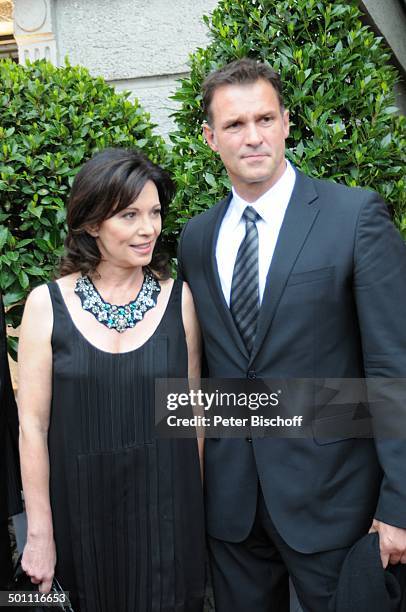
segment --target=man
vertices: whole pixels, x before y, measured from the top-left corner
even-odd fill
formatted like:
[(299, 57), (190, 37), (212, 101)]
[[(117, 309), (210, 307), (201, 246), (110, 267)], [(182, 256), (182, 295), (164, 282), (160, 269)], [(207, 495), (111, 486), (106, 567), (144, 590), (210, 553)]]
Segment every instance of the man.
[[(234, 189), (228, 198), (186, 224), (179, 245), (179, 272), (191, 287), (202, 329), (209, 375), (218, 378), (352, 378), (375, 377), (406, 378), (406, 249), (381, 199), (376, 193), (309, 178), (285, 161), (285, 140), (289, 133), (289, 115), (283, 104), (280, 78), (269, 66), (243, 58), (209, 75), (203, 86), (203, 102), (207, 120), (203, 130), (208, 146), (222, 158)], [(217, 612), (278, 612), (287, 609), (285, 584), (288, 570), (305, 612), (327, 612), (337, 583), (340, 567), (351, 545), (370, 530), (379, 532), (382, 564), (406, 562), (406, 441), (319, 437), (316, 421), (311, 439), (206, 439), (205, 466), (208, 534)]]
[(22, 512), (21, 501), (21, 486), (18, 453), (18, 426), (17, 409), (11, 383), (7, 355), (6, 330), (2, 298), (0, 294), (0, 590), (4, 590), (12, 578), (12, 557), (8, 529), (8, 516)]

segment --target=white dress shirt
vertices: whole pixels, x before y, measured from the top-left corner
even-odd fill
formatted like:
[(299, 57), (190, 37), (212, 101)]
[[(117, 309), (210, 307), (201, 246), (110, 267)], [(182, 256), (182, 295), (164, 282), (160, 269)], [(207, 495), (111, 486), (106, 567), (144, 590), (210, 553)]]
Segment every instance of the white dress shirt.
[(256, 201), (250, 203), (243, 200), (232, 188), (233, 196), (221, 224), (216, 246), (216, 258), (218, 271), (225, 300), (230, 305), (231, 286), (234, 267), (239, 247), (245, 235), (245, 220), (241, 217), (246, 206), (252, 206), (261, 217), (257, 224), (259, 243), (259, 289), (260, 303), (262, 300), (267, 276), (284, 216), (295, 184), (296, 174), (290, 163), (286, 160), (286, 170), (279, 180), (265, 193)]

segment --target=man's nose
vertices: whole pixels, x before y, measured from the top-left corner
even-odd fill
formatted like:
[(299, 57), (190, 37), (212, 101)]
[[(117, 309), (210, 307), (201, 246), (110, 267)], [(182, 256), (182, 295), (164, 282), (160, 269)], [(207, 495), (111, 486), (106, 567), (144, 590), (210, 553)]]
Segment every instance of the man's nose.
[(246, 138), (246, 143), (252, 146), (257, 146), (261, 144), (262, 142), (262, 135), (260, 130), (256, 124), (255, 123), (251, 123), (247, 125)]

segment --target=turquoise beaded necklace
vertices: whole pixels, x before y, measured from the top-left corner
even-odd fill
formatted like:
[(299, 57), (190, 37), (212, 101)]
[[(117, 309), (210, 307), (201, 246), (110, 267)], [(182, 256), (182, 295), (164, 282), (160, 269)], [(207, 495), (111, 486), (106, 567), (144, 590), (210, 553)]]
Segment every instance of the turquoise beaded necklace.
[(92, 313), (99, 322), (109, 328), (121, 333), (134, 326), (143, 319), (144, 315), (151, 309), (156, 306), (158, 296), (161, 290), (160, 284), (154, 277), (149, 274), (145, 274), (141, 288), (136, 298), (127, 304), (123, 305), (115, 305), (104, 301), (91, 280), (87, 275), (79, 277), (76, 282), (74, 291), (79, 296), (81, 303), (83, 309)]

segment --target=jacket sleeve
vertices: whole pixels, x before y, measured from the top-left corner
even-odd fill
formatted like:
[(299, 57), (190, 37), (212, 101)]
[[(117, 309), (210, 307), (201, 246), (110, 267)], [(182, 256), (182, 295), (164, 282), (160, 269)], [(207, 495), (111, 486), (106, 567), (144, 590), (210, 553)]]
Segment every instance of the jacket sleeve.
[(379, 461), (383, 471), (383, 478), (375, 516), (379, 520), (398, 527), (406, 528), (406, 324), (405, 320), (406, 306), (406, 246), (391, 220), (385, 204), (376, 194), (369, 193), (359, 215), (355, 239), (354, 258), (354, 292), (360, 329), (365, 373), (367, 378), (370, 411), (373, 419), (375, 442)]

